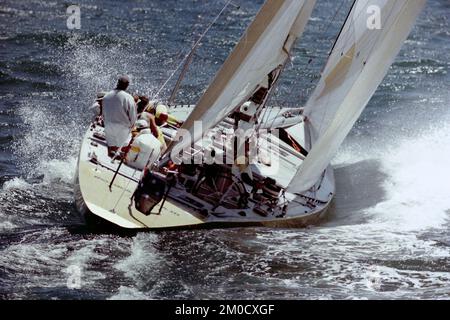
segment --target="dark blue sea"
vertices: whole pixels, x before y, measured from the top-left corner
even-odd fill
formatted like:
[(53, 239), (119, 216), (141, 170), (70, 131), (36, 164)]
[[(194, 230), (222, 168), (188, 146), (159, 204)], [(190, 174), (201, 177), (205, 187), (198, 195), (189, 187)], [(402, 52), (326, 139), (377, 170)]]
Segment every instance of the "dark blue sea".
[[(123, 234), (112, 230), (93, 230), (74, 208), (73, 180), (81, 139), (92, 117), (91, 105), (98, 91), (112, 89), (119, 74), (128, 73), (132, 79), (131, 92), (154, 95), (173, 72), (194, 42), (225, 5), (225, 0), (94, 1), (80, 0), (81, 29), (67, 29), (67, 1), (47, 0), (0, 0), (0, 299), (450, 299), (450, 2), (446, 0), (429, 0), (410, 36), (384, 81), (333, 161), (337, 182), (337, 194), (327, 219), (319, 225), (305, 229), (244, 228)], [(302, 106), (315, 86), (329, 51), (351, 5), (351, 0), (319, 0), (303, 38), (297, 42), (293, 62), (288, 66), (270, 105)], [(263, 0), (235, 0), (204, 38), (177, 97), (178, 103), (195, 103), (262, 4)], [(173, 78), (157, 98), (167, 99), (174, 84)], [(74, 271), (79, 282), (73, 286)]]

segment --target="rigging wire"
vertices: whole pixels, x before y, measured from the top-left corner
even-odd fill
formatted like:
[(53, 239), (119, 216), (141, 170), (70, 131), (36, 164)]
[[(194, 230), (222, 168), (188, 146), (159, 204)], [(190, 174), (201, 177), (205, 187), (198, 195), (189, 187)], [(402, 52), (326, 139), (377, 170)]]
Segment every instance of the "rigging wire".
[[(119, 203), (122, 199), (126, 191), (128, 191), (128, 189), (133, 179), (129, 178), (126, 187), (123, 188), (123, 190), (116, 203), (112, 210), (112, 212), (116, 212), (115, 211)], [(137, 171), (137, 169), (135, 169), (131, 177), (133, 178)]]
[[(344, 4), (349, 0), (341, 0), (340, 4), (332, 16), (328, 19), (328, 23), (325, 26), (321, 32), (319, 29), (319, 34), (326, 34), (334, 22), (344, 6)], [(307, 71), (312, 71), (311, 64), (319, 57), (313, 57), (308, 60), (307, 66), (303, 70), (303, 74), (307, 74)], [(337, 36), (332, 36), (334, 37), (330, 37), (327, 41), (332, 41), (333, 39), (337, 39)], [(302, 98), (304, 97), (303, 92), (303, 90), (300, 90), (300, 97)], [(310, 83), (313, 83), (316, 78), (317, 77), (313, 77), (313, 79), (311, 79)], [(309, 90), (311, 90), (311, 88), (306, 90), (308, 95)]]
[(329, 57), (334, 50), (339, 38), (344, 30), (344, 28), (346, 24), (349, 19), (352, 12), (355, 6), (356, 2), (356, 0), (353, 0), (352, 4), (342, 25), (340, 30), (335, 38), (333, 45), (328, 54)]
[[(229, 0), (222, 9), (212, 22), (211, 22), (203, 33), (195, 43), (190, 52), (186, 55), (175, 69), (170, 75), (168, 78), (159, 89), (153, 96), (152, 100), (154, 100), (161, 92), (182, 66), (187, 62), (189, 62), (188, 60), (193, 54), (193, 53), (196, 49), (207, 33), (216, 22), (230, 4), (232, 4), (232, 0)], [(183, 72), (180, 76), (184, 76)]]
[[(344, 28), (350, 18), (351, 15), (354, 10), (356, 4), (356, 0), (353, 0), (352, 5), (349, 10), (344, 22), (339, 32), (336, 37), (332, 47), (328, 55), (328, 60), (325, 64), (322, 70), (322, 72), (324, 71), (326, 67), (337, 44), (344, 30)], [(319, 135), (322, 131), (323, 125), (324, 124), (324, 120), (327, 116), (329, 112), (329, 108), (325, 108), (325, 112), (322, 113), (322, 118), (318, 129)], [(343, 41), (347, 43), (347, 40)]]

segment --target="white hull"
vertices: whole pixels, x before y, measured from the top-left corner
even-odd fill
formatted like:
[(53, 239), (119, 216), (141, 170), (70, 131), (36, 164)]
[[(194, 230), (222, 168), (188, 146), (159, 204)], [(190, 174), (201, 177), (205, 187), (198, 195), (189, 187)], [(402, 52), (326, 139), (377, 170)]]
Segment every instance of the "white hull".
[[(265, 216), (255, 211), (252, 207), (244, 209), (229, 209), (221, 208), (212, 210), (207, 202), (201, 198), (175, 187), (170, 192), (159, 214), (145, 215), (136, 209), (131, 199), (141, 176), (141, 172), (123, 164), (110, 191), (109, 186), (120, 161), (112, 161), (107, 155), (106, 143), (94, 136), (94, 132), (101, 132), (102, 128), (90, 128), (86, 133), (81, 146), (75, 182), (75, 198), (78, 210), (84, 214), (89, 212), (118, 226), (129, 229), (151, 229), (203, 227), (239, 226), (296, 227), (304, 227), (318, 222), (325, 214), (334, 194), (334, 178), (332, 168), (327, 169), (319, 189), (298, 195), (286, 193), (285, 198), (289, 203), (281, 215), (279, 210)], [(289, 155), (283, 162), (281, 173), (292, 174), (293, 156)], [(157, 204), (155, 211), (159, 210), (161, 204)]]

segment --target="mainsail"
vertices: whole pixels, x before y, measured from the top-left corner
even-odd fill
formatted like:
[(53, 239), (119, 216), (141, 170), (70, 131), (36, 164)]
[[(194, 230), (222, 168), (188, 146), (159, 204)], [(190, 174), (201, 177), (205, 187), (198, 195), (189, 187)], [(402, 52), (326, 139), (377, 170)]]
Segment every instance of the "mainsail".
[(182, 149), (201, 138), (203, 133), (194, 131), (194, 121), (201, 121), (203, 132), (209, 130), (220, 122), (250, 97), (259, 87), (260, 83), (267, 83), (268, 74), (282, 65), (289, 57), (289, 53), (295, 41), (303, 32), (315, 4), (316, 0), (267, 0), (261, 9), (212, 82), (198, 102), (196, 107), (184, 123), (182, 129), (189, 130), (192, 141), (179, 141), (176, 149)]
[[(294, 192), (299, 192), (308, 190), (318, 182), (340, 146), (361, 114), (364, 108), (385, 76), (390, 66), (399, 52), (426, 0), (356, 0), (330, 55), (317, 86), (305, 107), (306, 124), (310, 127), (311, 149), (308, 156), (291, 182), (288, 189)], [(378, 13), (381, 20), (381, 28), (377, 28), (376, 23), (371, 25), (372, 19), (377, 19)]]

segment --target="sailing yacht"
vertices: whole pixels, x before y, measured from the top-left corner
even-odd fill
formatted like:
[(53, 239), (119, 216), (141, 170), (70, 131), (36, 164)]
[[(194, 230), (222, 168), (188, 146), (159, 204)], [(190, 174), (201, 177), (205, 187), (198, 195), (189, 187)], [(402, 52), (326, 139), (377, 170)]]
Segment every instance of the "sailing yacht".
[[(235, 226), (301, 227), (316, 223), (324, 217), (335, 193), (335, 185), (331, 161), (389, 69), (427, 0), (355, 0), (331, 51), (318, 84), (304, 107), (286, 109), (266, 106), (267, 102), (291, 55), (294, 44), (301, 36), (316, 4), (316, 0), (267, 0), (196, 105), (170, 105), (170, 113), (184, 122), (181, 128), (167, 126), (162, 128), (168, 147), (157, 162), (151, 163), (142, 171), (109, 157), (103, 127), (100, 123), (92, 122), (83, 139), (78, 162), (75, 185), (75, 198), (77, 207), (80, 212), (97, 216), (123, 228), (140, 229)], [(368, 27), (369, 9), (375, 6), (379, 9), (381, 28)], [(238, 140), (233, 133), (244, 128), (250, 135)], [(244, 158), (237, 156), (241, 150)]]

